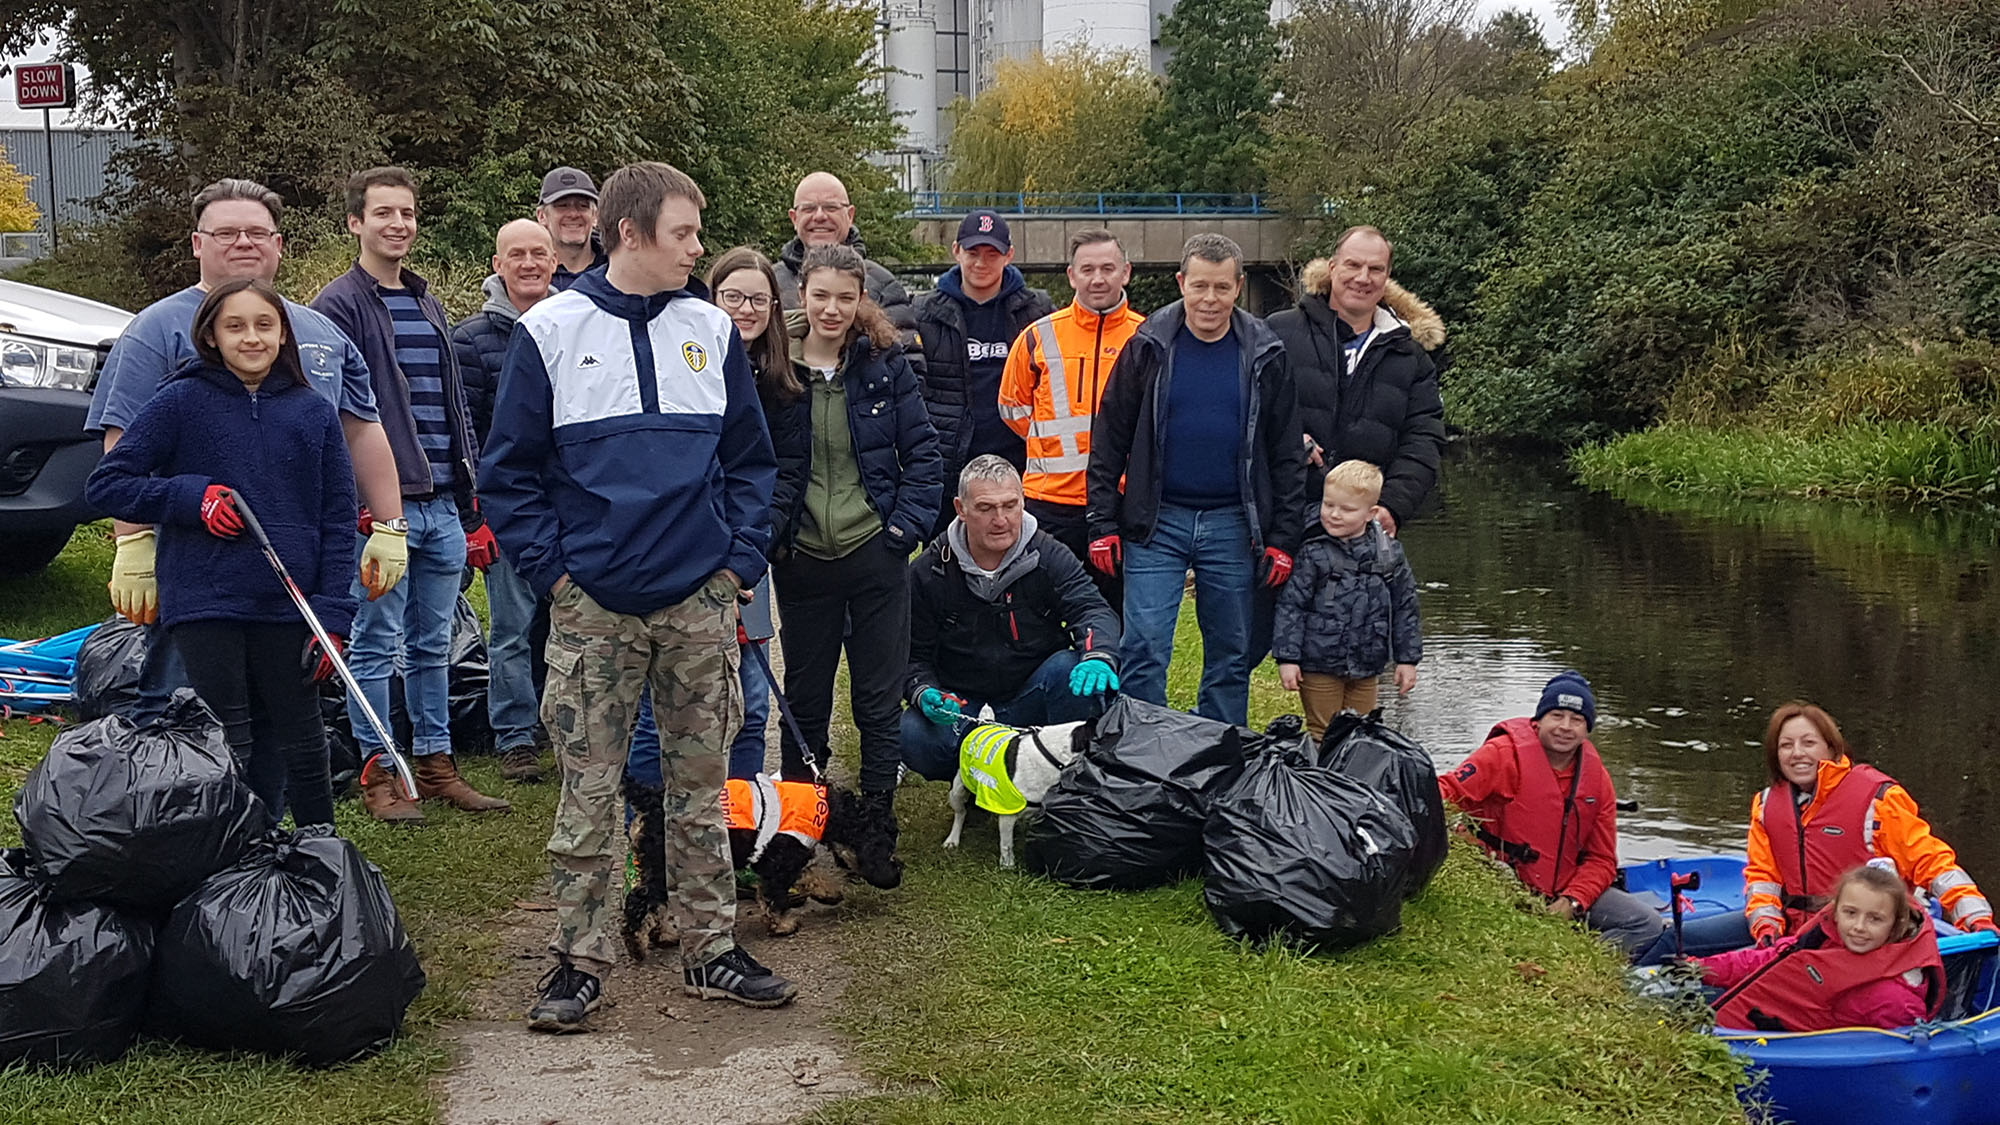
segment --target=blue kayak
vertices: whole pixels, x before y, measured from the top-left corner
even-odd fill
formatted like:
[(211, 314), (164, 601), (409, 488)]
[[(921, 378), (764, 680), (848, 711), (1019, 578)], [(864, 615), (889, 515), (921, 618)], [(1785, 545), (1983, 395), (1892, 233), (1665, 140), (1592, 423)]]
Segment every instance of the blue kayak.
[[(2000, 957), (2000, 935), (1955, 933), (1941, 926), (1939, 943), (1950, 983), (1949, 998), (1940, 1019), (1894, 1030), (1858, 1029), (1803, 1033), (1774, 1033), (1718, 1028), (1713, 1033), (1749, 1061), (1755, 1082), (1741, 1093), (1746, 1103), (1770, 1108), (1770, 1120), (1805, 1125), (1844, 1125), (1851, 1122), (1921, 1121), (1925, 1125), (2000, 1125)], [(1684, 919), (1744, 908), (1743, 861), (1725, 856), (1651, 861), (1624, 867), (1625, 886), (1632, 893), (1656, 898), (1666, 912), (1672, 875), (1699, 872), (1701, 888), (1682, 894)]]

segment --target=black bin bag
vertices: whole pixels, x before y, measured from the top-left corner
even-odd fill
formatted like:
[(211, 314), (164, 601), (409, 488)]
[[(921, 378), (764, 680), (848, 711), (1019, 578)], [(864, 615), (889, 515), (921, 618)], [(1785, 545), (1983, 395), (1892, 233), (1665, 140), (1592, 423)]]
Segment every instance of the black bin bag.
[(268, 826), (268, 813), (241, 779), (219, 723), (192, 691), (181, 689), (158, 720), (141, 728), (116, 715), (65, 730), (27, 777), (13, 804), (35, 876), (46, 883), (55, 901), (85, 900), (139, 910), (165, 911), (209, 875), (231, 864), (249, 841)]
[(1229, 783), (1242, 768), (1241, 730), (1233, 726), (1120, 696), (1095, 723), (1088, 746), (1044, 798), (1040, 813), (1028, 821), (1022, 844), (1022, 862), (1027, 870), (1082, 889), (1140, 889), (1167, 884), (1200, 872), (1202, 860), (1201, 832), (1211, 794)]
[(334, 1065), (379, 1051), (399, 1032), (406, 1010), (427, 982), (379, 871), (340, 837), (274, 833), (253, 845), (238, 864), (214, 875), (177, 906), (162, 929), (146, 1018), (147, 1032), (199, 1046), (295, 1057), (310, 1066)]
[[(450, 638), (448, 676), (448, 722), (453, 751), (458, 754), (487, 753), (496, 748), (488, 711), (490, 659), (486, 640), (472, 605), (461, 593), (454, 612)], [(335, 792), (340, 793), (357, 777), (362, 764), (355, 730), (367, 728), (366, 718), (350, 725), (344, 685), (336, 678), (320, 686), (321, 719), (326, 731)], [(413, 732), (406, 708), (404, 678), (397, 672), (389, 681), (389, 712), (380, 715), (401, 747), (411, 746)], [(370, 731), (368, 742), (376, 741)]]
[(81, 1066), (116, 1060), (130, 1047), (138, 1031), (154, 945), (153, 926), (142, 918), (90, 903), (51, 903), (45, 888), (26, 874), (26, 852), (12, 849), (0, 853), (0, 1068), (19, 1062), (37, 1066)]
[(140, 673), (148, 651), (147, 630), (120, 615), (112, 615), (91, 632), (77, 651), (72, 687), (79, 718), (87, 721), (115, 714), (129, 717), (135, 712), (139, 698)]
[(1214, 799), (1202, 836), (1206, 847), (1205, 902), (1218, 925), (1226, 934), (1260, 941), (1281, 936), (1322, 952), (1366, 942), (1397, 929), (1416, 848), (1415, 830), (1400, 809), (1371, 787), (1315, 764), (1299, 750), (1271, 751), (1249, 762), (1233, 784)]
[(1331, 721), (1320, 744), (1319, 762), (1384, 794), (1408, 816), (1417, 833), (1417, 850), (1409, 893), (1412, 898), (1423, 891), (1448, 854), (1447, 816), (1431, 754), (1420, 744), (1381, 722), (1378, 712), (1367, 717), (1345, 712)]

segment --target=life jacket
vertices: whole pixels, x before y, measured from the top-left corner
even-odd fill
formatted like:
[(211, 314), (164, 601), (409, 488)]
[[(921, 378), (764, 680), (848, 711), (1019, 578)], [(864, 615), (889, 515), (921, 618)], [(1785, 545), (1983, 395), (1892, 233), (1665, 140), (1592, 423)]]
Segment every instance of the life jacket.
[(1768, 1031), (1806, 1031), (1831, 1029), (1834, 1001), (1851, 990), (1917, 972), (1922, 980), (1927, 1016), (1934, 1018), (1942, 1008), (1946, 979), (1934, 926), (1927, 913), (1917, 934), (1858, 956), (1848, 951), (1836, 931), (1829, 906), (1814, 915), (1795, 944), (1716, 999), (1717, 1025), (1725, 1028)]
[(982, 723), (973, 727), (960, 742), (960, 775), (979, 807), (997, 815), (1016, 815), (1027, 809), (1027, 801), (1012, 780), (1008, 757), (1021, 733), (1012, 727), (993, 723)]
[(812, 783), (780, 781), (760, 773), (753, 779), (729, 779), (723, 791), (723, 805), (727, 827), (733, 830), (753, 830), (757, 836), (748, 860), (753, 863), (761, 857), (773, 839), (782, 834), (791, 837), (810, 848), (818, 846), (825, 833), (830, 812), (825, 789)]
[(1832, 888), (1847, 871), (1864, 864), (1875, 854), (1872, 844), (1880, 825), (1873, 804), (1896, 782), (1873, 766), (1857, 763), (1850, 766), (1841, 780), (1812, 805), (1810, 823), (1802, 822), (1791, 783), (1781, 782), (1766, 789), (1762, 800), (1762, 819), (1782, 886), (1779, 892), (1786, 917), (1786, 932), (1799, 933), (1806, 922), (1827, 905)]
[(1474, 835), (1492, 853), (1510, 865), (1523, 883), (1544, 896), (1555, 896), (1586, 859), (1586, 846), (1599, 817), (1615, 817), (1615, 793), (1595, 746), (1586, 739), (1580, 747), (1568, 789), (1561, 788), (1530, 718), (1516, 718), (1494, 726), (1487, 739), (1507, 735), (1520, 785), (1513, 799), (1502, 804), (1489, 822), (1479, 824)]

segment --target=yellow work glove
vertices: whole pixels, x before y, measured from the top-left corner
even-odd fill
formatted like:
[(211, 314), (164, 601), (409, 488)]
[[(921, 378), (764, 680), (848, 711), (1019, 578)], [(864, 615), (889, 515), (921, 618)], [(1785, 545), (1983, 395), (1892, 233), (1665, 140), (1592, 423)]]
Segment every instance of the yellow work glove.
[(157, 622), (159, 598), (155, 569), (157, 544), (155, 531), (151, 528), (117, 537), (111, 578), (108, 584), (112, 603), (116, 611), (137, 624), (145, 625)]
[(366, 542), (361, 560), (360, 577), (372, 600), (379, 598), (397, 585), (405, 575), (408, 561), (407, 532), (390, 529), (378, 522), (374, 526)]

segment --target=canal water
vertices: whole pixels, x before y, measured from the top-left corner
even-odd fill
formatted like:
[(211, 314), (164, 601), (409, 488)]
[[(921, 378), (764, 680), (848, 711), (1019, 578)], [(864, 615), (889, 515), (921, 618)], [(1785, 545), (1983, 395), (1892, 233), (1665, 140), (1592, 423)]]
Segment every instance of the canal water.
[(1498, 720), (1531, 713), (1545, 679), (1564, 666), (1584, 671), (1598, 697), (1597, 743), (1622, 797), (1639, 801), (1639, 810), (1620, 817), (1623, 861), (1708, 851), (1742, 854), (1750, 797), (1765, 784), (1761, 738), (1770, 710), (1793, 697), (1817, 701), (1835, 716), (1857, 754), (1900, 780), (1988, 894), (2000, 889), (2000, 764), (2000, 589), (1993, 572), (2000, 525), (1990, 514), (1796, 501), (1699, 501), (1669, 493), (1623, 500), (1581, 488), (1557, 459), (1454, 444), (1444, 467), (1440, 510), (1406, 529), (1404, 541), (1421, 590), (1426, 652), (1418, 691), (1386, 705), (1385, 719), (1430, 746), (1443, 768), (1457, 764)]

